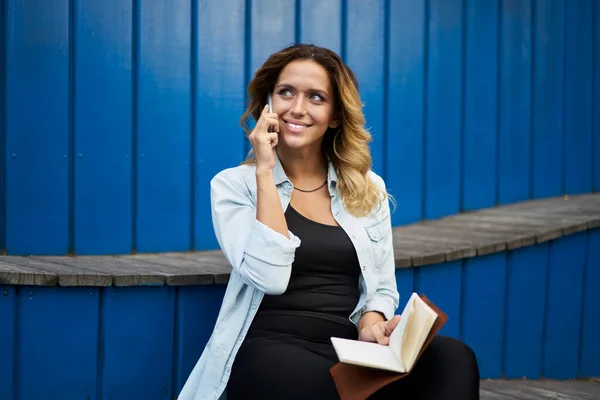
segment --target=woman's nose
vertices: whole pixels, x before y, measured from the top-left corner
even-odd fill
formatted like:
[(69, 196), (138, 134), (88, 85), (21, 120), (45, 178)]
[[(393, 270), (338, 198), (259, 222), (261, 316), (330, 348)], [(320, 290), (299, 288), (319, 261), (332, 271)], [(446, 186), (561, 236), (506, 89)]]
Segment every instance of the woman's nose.
[(301, 96), (297, 96), (290, 111), (291, 111), (292, 114), (297, 115), (305, 115), (306, 113), (306, 103), (303, 97)]

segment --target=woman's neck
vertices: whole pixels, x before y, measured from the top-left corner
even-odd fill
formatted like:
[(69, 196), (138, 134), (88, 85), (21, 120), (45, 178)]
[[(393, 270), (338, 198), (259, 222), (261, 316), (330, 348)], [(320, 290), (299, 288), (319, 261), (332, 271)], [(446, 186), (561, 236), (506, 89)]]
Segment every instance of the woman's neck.
[(303, 186), (308, 186), (317, 182), (322, 183), (323, 179), (326, 179), (328, 167), (326, 157), (321, 151), (317, 151), (306, 149), (307, 151), (278, 147), (277, 154), (284, 169), (286, 174), (292, 181), (294, 185)]

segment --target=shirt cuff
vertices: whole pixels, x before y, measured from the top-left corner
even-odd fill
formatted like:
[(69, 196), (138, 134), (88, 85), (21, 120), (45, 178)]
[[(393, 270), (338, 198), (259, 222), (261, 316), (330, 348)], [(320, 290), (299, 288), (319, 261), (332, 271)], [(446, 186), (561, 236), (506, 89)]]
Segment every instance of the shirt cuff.
[(276, 266), (288, 266), (293, 263), (296, 248), (300, 246), (301, 240), (288, 229), (288, 238), (257, 220), (255, 220), (254, 226), (246, 247), (246, 253), (255, 258)]
[(391, 320), (394, 316), (394, 308), (392, 304), (387, 300), (381, 296), (375, 295), (372, 299), (367, 302), (363, 308), (363, 314), (372, 311), (376, 311), (382, 313), (387, 320)]

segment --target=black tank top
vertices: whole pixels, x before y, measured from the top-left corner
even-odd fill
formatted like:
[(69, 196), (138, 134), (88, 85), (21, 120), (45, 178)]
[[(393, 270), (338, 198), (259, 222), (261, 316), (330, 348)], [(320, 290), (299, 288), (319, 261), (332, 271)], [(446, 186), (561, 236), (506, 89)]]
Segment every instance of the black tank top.
[(346, 233), (341, 227), (322, 224), (311, 220), (301, 215), (290, 204), (285, 213), (288, 229), (301, 239), (301, 244), (296, 250), (290, 280), (286, 291), (280, 295), (265, 295), (260, 306), (258, 313), (283, 312), (308, 314), (319, 317), (332, 317), (336, 320), (346, 321), (356, 306), (360, 295), (359, 288), (360, 265), (354, 246)]

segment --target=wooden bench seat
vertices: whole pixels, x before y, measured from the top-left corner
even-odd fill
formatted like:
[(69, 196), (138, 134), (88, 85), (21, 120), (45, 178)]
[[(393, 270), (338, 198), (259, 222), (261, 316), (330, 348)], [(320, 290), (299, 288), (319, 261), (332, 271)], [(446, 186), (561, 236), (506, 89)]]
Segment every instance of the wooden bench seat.
[[(397, 268), (415, 267), (446, 262), (529, 246), (600, 226), (600, 194), (587, 194), (576, 196), (537, 200), (459, 214), (440, 219), (398, 227), (393, 230), (396, 264)], [(110, 256), (0, 256), (0, 284), (58, 286), (112, 286), (171, 285), (199, 285), (222, 284), (227, 282), (231, 268), (220, 250), (200, 252), (128, 255)]]

